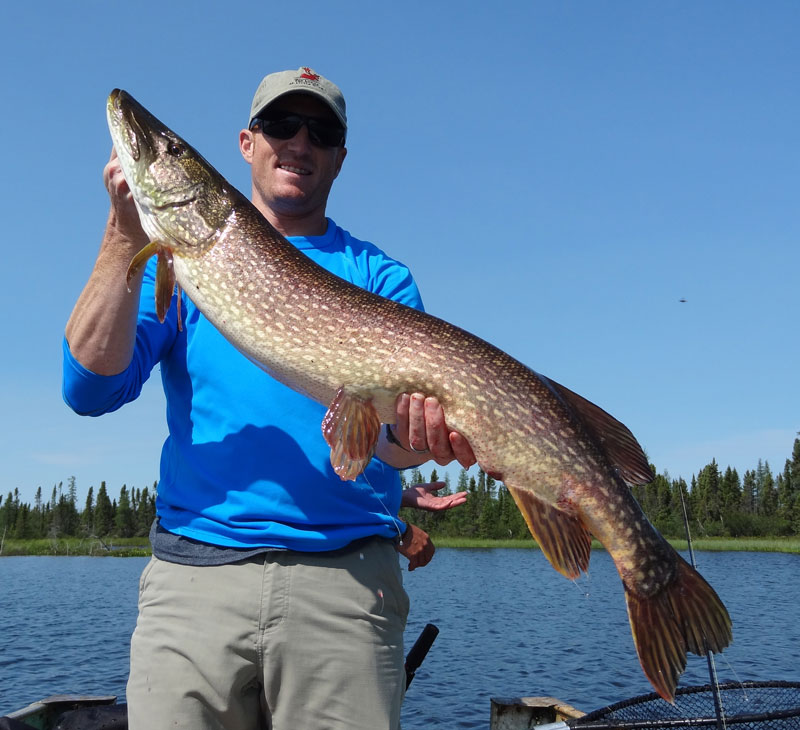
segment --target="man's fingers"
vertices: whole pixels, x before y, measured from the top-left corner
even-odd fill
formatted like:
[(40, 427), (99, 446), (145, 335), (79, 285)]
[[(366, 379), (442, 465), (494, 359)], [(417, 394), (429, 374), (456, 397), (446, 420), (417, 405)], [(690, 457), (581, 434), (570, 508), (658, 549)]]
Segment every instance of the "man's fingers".
[(412, 450), (419, 452), (426, 452), (429, 448), (426, 425), (425, 397), (419, 393), (415, 393), (410, 396), (409, 409), (409, 445)]
[(443, 466), (449, 464), (455, 457), (449, 441), (449, 434), (442, 406), (435, 397), (427, 397), (425, 402), (426, 438), (431, 455), (438, 464)]

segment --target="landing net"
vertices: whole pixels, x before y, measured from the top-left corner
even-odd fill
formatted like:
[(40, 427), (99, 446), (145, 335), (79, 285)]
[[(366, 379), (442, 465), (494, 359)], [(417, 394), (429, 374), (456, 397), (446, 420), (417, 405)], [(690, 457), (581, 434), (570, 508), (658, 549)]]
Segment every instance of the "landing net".
[(569, 721), (569, 726), (578, 730), (608, 730), (613, 727), (622, 730), (648, 730), (707, 727), (714, 728), (718, 726), (740, 730), (800, 730), (800, 682), (743, 682), (717, 685), (722, 709), (722, 724), (715, 715), (714, 688), (710, 685), (680, 688), (676, 691), (675, 704), (671, 705), (654, 693), (635, 697), (594, 711), (578, 719)]

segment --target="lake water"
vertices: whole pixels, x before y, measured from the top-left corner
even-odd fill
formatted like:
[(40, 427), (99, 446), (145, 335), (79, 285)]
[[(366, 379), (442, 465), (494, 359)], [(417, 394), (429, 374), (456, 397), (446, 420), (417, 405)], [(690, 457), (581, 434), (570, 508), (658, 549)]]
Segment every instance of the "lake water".
[[(441, 632), (408, 692), (403, 712), (403, 728), (488, 728), (490, 698), (496, 696), (552, 695), (586, 711), (650, 691), (633, 649), (620, 581), (606, 552), (593, 552), (590, 574), (572, 583), (556, 573), (538, 550), (440, 550), (428, 567), (406, 574), (406, 587), (413, 602), (406, 639), (408, 648), (428, 621), (437, 625)], [(0, 558), (0, 715), (50, 694), (70, 692), (125, 695), (129, 636), (135, 623), (138, 576), (147, 560), (134, 558), (41, 557), (19, 558)], [(727, 604), (734, 623), (734, 644), (715, 660), (720, 681), (799, 680), (798, 659), (800, 652), (800, 556), (756, 553), (697, 553), (698, 567)], [(706, 659), (691, 655), (681, 685), (708, 683)]]

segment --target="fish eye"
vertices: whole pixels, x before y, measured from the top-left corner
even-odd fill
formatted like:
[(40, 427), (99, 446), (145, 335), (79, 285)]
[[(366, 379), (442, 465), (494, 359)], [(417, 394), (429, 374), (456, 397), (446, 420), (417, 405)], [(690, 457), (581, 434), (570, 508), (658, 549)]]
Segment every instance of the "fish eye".
[(185, 151), (185, 147), (179, 143), (173, 140), (170, 140), (167, 145), (167, 152), (174, 157), (178, 157), (182, 156)]

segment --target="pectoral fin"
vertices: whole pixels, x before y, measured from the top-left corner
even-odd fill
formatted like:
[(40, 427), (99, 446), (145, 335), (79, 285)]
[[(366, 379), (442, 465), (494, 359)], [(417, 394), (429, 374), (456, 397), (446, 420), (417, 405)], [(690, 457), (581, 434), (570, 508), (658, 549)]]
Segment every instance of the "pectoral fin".
[(126, 281), (129, 286), (132, 278), (143, 268), (146, 263), (152, 256), (157, 254), (159, 250), (159, 242), (150, 242), (137, 253), (132, 259), (128, 267), (126, 277)]
[[(164, 323), (175, 289), (176, 279), (174, 271), (172, 252), (157, 241), (153, 241), (140, 250), (132, 259), (127, 270), (126, 279), (128, 286), (133, 277), (141, 270), (153, 255), (157, 255), (157, 264), (155, 294), (156, 312), (160, 322)], [(181, 329), (180, 309), (178, 309), (178, 328)]]
[(342, 480), (354, 480), (364, 470), (374, 453), (380, 431), (381, 422), (371, 401), (360, 396), (346, 392), (345, 387), (340, 387), (322, 422), (323, 437), (331, 448), (331, 465)]
[(555, 569), (572, 580), (588, 569), (591, 546), (591, 537), (578, 516), (552, 506), (536, 497), (529, 490), (505, 484), (523, 516), (530, 531), (544, 553)]

